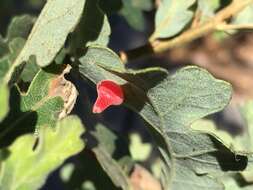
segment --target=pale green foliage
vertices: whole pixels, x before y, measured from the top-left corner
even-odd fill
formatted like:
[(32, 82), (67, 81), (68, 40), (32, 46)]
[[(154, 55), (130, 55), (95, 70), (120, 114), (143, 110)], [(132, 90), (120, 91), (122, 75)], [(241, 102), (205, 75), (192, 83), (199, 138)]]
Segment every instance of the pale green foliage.
[(37, 189), (43, 185), (47, 177), (50, 173), (56, 169), (63, 163), (65, 159), (76, 154), (80, 152), (84, 147), (83, 141), (80, 139), (80, 135), (84, 132), (82, 125), (79, 119), (75, 117), (67, 117), (58, 123), (55, 130), (47, 127), (43, 127), (40, 132), (39, 138), (39, 142), (34, 151), (33, 148), (35, 141), (35, 135), (25, 135), (18, 138), (15, 141), (6, 151), (11, 153), (6, 159), (1, 161), (0, 190), (18, 190), (23, 189), (30, 190)]
[(73, 174), (74, 168), (74, 164), (70, 163), (66, 164), (60, 171), (60, 176), (63, 182), (66, 182), (70, 180), (71, 176), (72, 172)]
[(182, 0), (162, 0), (160, 4), (156, 13), (155, 20), (155, 30), (153, 36), (155, 38), (168, 38), (173, 36), (179, 33), (189, 22), (192, 18), (193, 14), (193, 12), (189, 10), (189, 7), (193, 5), (195, 2), (195, 0), (186, 0), (188, 1)]
[(58, 119), (59, 113), (62, 111), (63, 107), (63, 101), (60, 97), (56, 97), (52, 96), (49, 92), (49, 90), (52, 85), (53, 80), (57, 78), (60, 75), (55, 74), (51, 74), (42, 70), (36, 75), (29, 88), (27, 93), (21, 96), (21, 103), (20, 107), (23, 112), (32, 111), (36, 111), (37, 113), (37, 127), (44, 125), (50, 126), (53, 127)]
[(220, 4), (220, 0), (200, 0), (196, 1), (198, 2), (198, 8), (201, 12), (202, 16), (205, 21), (205, 19), (207, 20), (211, 18), (215, 15), (215, 11), (219, 8)]
[(9, 110), (9, 92), (7, 86), (3, 85), (0, 85), (0, 106), (1, 104), (0, 113), (0, 123), (4, 117), (5, 117)]
[(232, 23), (235, 24), (253, 24), (253, 5), (249, 5), (251, 6), (248, 6), (237, 15), (233, 18)]
[(129, 148), (131, 153), (132, 158), (137, 161), (145, 161), (149, 156), (152, 150), (152, 147), (150, 143), (143, 143), (141, 138), (140, 135), (136, 134), (132, 134), (130, 137), (130, 144)]
[(240, 183), (241, 179), (240, 175), (232, 174), (231, 175), (225, 176), (222, 180), (222, 181), (224, 185), (224, 189), (227, 190), (252, 190), (253, 186), (253, 184), (251, 184), (245, 185)]

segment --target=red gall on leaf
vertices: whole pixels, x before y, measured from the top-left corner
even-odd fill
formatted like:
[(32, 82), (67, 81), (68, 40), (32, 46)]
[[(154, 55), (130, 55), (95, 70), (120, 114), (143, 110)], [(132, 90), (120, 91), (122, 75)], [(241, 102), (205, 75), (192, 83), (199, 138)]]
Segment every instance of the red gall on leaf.
[(118, 105), (122, 104), (124, 100), (124, 96), (123, 91), (121, 86), (114, 82), (109, 80), (101, 80), (97, 85), (97, 90), (98, 96), (96, 101), (93, 107), (93, 113), (100, 113), (104, 111), (107, 108), (112, 105)]

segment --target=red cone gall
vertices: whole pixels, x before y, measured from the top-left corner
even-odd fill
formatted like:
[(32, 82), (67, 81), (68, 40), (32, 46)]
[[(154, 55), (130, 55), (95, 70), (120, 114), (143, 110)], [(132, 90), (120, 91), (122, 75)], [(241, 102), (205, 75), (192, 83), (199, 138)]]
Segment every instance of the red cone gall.
[(123, 91), (121, 86), (114, 82), (109, 80), (101, 80), (97, 85), (97, 90), (98, 96), (96, 101), (93, 107), (93, 113), (100, 113), (104, 111), (107, 108), (112, 105), (118, 105), (122, 104), (124, 100), (124, 96)]

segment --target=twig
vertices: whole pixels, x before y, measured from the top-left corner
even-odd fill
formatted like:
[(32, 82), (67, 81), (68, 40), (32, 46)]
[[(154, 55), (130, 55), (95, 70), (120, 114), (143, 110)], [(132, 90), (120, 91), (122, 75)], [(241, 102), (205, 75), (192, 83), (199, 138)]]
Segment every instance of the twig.
[(227, 30), (231, 30), (246, 29), (253, 29), (253, 24), (237, 24), (239, 25), (235, 24), (228, 24), (224, 23), (224, 24), (217, 25), (216, 29), (218, 30), (222, 30), (222, 31)]
[[(236, 25), (224, 25), (225, 21), (231, 17), (237, 14), (246, 7), (252, 3), (253, 3), (253, 0), (244, 0), (242, 1), (234, 0), (226, 7), (220, 11), (212, 18), (208, 20), (204, 23), (203, 24), (193, 28), (189, 28), (188, 30), (184, 32), (180, 35), (174, 38), (165, 40), (158, 40), (150, 39), (148, 44), (145, 45), (141, 47), (124, 52), (120, 52), (120, 54), (124, 57), (123, 61), (126, 62), (132, 59), (135, 59), (143, 56), (148, 55), (155, 53), (161, 53), (172, 48), (185, 44), (205, 35), (218, 29), (223, 25), (223, 28), (226, 29), (236, 28), (237, 29), (246, 28), (245, 24), (240, 26), (242, 27), (238, 27), (241, 25), (234, 26)], [(148, 50), (149, 51), (145, 51), (143, 50)], [(251, 30), (251, 25), (250, 28)]]

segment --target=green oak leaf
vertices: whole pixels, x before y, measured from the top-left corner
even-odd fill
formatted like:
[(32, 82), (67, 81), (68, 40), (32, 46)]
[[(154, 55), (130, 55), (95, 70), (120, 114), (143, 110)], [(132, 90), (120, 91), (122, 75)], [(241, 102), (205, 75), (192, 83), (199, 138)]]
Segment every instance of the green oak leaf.
[(182, 0), (161, 0), (161, 2), (156, 13), (155, 18), (155, 30), (152, 36), (153, 39), (160, 38), (168, 38), (173, 36), (177, 34), (189, 23), (193, 16), (193, 12), (188, 9), (194, 4), (196, 0), (186, 0), (188, 1)]
[(78, 23), (82, 14), (85, 4), (85, 0), (68, 0), (64, 1), (60, 0), (56, 0), (52, 1), (51, 0), (46, 3), (37, 20), (22, 50), (14, 61), (13, 61), (11, 69), (9, 70), (4, 79), (4, 83), (9, 83), (16, 68), (24, 62), (28, 61), (31, 55), (36, 56), (36, 61), (39, 66), (44, 67), (50, 64), (54, 59), (57, 54), (61, 49), (64, 44), (69, 33), (73, 31)]
[(55, 129), (44, 127), (42, 128), (39, 137), (39, 141), (34, 151), (35, 136), (30, 134), (21, 136), (16, 139), (5, 151), (10, 153), (5, 159), (0, 161), (1, 165), (0, 182), (0, 189), (3, 190), (21, 190), (19, 189), (34, 190), (40, 188), (44, 184), (47, 177), (51, 172), (55, 170), (68, 158), (80, 152), (84, 148), (84, 144), (79, 135), (83, 134), (84, 130), (80, 120), (76, 117), (70, 116), (58, 122)]
[(29, 132), (33, 132), (42, 126), (54, 127), (56, 123), (59, 118), (59, 114), (63, 111), (64, 107), (64, 103), (62, 98), (58, 96), (53, 93), (52, 88), (58, 88), (54, 85), (54, 81), (58, 80), (59, 75), (61, 74), (62, 70), (53, 66), (45, 70), (41, 70), (35, 77), (30, 85), (28, 90), (26, 94), (21, 93), (17, 87), (13, 87), (10, 92), (10, 112), (6, 118), (0, 123), (0, 141), (1, 146), (5, 146), (11, 142), (17, 135)]
[(123, 87), (125, 95), (125, 105), (131, 108), (142, 116), (147, 123), (161, 153), (164, 167), (162, 169), (163, 178), (161, 179), (164, 189), (185, 189), (185, 184), (191, 190), (216, 189), (218, 190), (223, 189), (223, 185), (215, 177), (221, 176), (228, 171), (241, 171), (245, 169), (248, 163), (246, 156), (237, 154), (225, 146), (222, 141), (217, 140), (213, 134), (193, 130), (189, 127), (193, 122), (212, 113), (222, 110), (229, 103), (231, 96), (231, 86), (226, 82), (215, 79), (206, 71), (197, 67), (192, 66), (181, 69), (173, 75), (169, 75), (161, 69), (152, 68), (136, 71), (125, 69), (123, 64), (116, 54), (105, 48), (97, 47), (89, 47), (85, 55), (80, 58), (79, 72), (85, 77), (96, 83), (104, 79), (113, 80)]
[(161, 119), (160, 134), (165, 139), (159, 142), (159, 148), (167, 166), (166, 172), (169, 174), (169, 180), (163, 185), (168, 189), (184, 189), (186, 184), (188, 184), (188, 188), (193, 190), (210, 188), (215, 189), (222, 189), (222, 185), (216, 181), (213, 176), (228, 170), (244, 169), (247, 164), (247, 158), (240, 156), (241, 160), (237, 162), (233, 153), (225, 147), (209, 134), (199, 133), (188, 128), (192, 122), (207, 115), (218, 111), (224, 108), (230, 100), (231, 94), (231, 86), (225, 82), (214, 79), (208, 72), (197, 67), (187, 67), (180, 70), (173, 75), (169, 76), (158, 85), (148, 91), (148, 96)]

